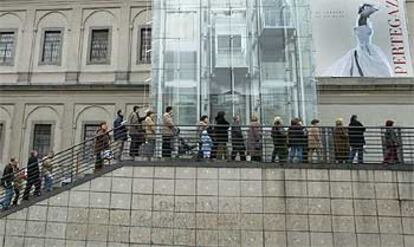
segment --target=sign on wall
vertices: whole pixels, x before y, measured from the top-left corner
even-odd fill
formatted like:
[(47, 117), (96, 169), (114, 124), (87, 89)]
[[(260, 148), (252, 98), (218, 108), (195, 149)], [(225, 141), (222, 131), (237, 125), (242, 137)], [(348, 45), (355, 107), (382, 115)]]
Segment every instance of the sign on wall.
[(405, 0), (311, 0), (314, 45), (316, 50), (316, 75), (322, 77), (406, 77), (413, 76), (413, 70), (410, 55), (408, 33), (406, 23)]

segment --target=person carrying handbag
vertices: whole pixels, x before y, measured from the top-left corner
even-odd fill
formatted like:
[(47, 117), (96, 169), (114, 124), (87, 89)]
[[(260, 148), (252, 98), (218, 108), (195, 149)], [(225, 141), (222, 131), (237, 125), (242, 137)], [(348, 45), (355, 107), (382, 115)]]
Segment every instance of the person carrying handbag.
[(95, 153), (96, 157), (95, 166), (95, 171), (102, 169), (104, 162), (105, 156), (106, 151), (109, 150), (110, 138), (109, 134), (108, 133), (108, 128), (106, 122), (102, 122), (96, 132)]

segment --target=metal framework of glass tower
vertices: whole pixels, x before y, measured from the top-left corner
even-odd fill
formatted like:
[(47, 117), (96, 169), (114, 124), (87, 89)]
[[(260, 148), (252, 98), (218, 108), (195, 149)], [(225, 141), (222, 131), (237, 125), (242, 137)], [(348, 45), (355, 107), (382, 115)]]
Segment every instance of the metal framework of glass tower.
[(280, 116), (286, 121), (295, 117), (300, 117), (307, 123), (316, 113), (316, 90), (312, 52), (311, 21), (309, 0), (154, 0), (153, 41), (152, 55), (153, 59), (151, 96), (154, 107), (160, 114), (168, 104), (173, 106), (177, 124), (194, 125), (201, 115), (215, 116), (218, 111), (225, 111), (228, 118), (239, 114), (244, 124), (249, 123), (250, 117), (254, 115), (258, 116), (263, 124), (272, 124), (274, 116)]

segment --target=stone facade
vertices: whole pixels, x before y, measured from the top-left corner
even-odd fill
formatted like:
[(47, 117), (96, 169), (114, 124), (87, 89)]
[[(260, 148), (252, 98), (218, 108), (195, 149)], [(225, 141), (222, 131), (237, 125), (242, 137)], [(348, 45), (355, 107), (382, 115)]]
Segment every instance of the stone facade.
[(322, 125), (330, 126), (334, 125), (337, 118), (343, 118), (347, 125), (351, 114), (357, 114), (365, 125), (370, 126), (383, 126), (386, 120), (391, 119), (395, 120), (397, 125), (410, 127), (414, 127), (414, 78), (401, 79), (369, 78), (359, 79), (355, 78), (351, 80), (347, 78), (319, 78), (318, 87), (318, 111), (320, 120)]
[[(14, 30), (16, 34), (16, 44), (13, 64), (0, 67), (0, 169), (13, 155), (25, 161), (33, 144), (33, 126), (37, 123), (52, 123), (53, 131), (51, 150), (61, 150), (82, 141), (85, 123), (96, 123), (103, 120), (111, 123), (117, 110), (122, 109), (129, 113), (133, 105), (148, 105), (150, 64), (143, 64), (138, 61), (139, 33), (140, 28), (151, 25), (151, 0), (90, 0), (86, 1), (76, 0), (55, 1), (43, 0), (0, 0), (0, 30)], [(374, 80), (336, 79), (320, 79), (319, 80), (319, 115), (324, 125), (332, 125), (337, 117), (348, 119), (352, 113), (358, 113), (366, 125), (381, 125), (386, 118), (394, 118), (399, 125), (413, 126), (414, 120), (413, 112), (414, 102), (413, 79)], [(88, 56), (91, 29), (95, 27), (109, 27), (111, 47), (108, 64), (88, 64)], [(43, 31), (57, 28), (63, 32), (61, 58), (59, 64), (52, 65), (40, 63)], [(414, 30), (414, 0), (407, 0), (408, 24), (412, 42)]]
[(411, 247), (414, 240), (414, 172), (333, 170), (257, 168), (130, 167), (123, 167), (107, 175), (98, 178), (25, 209), (10, 215), (0, 221), (0, 247), (51, 246), (83, 247), (96, 246), (139, 247), (166, 246), (289, 247)]
[[(4, 165), (13, 155), (24, 161), (33, 145), (33, 128), (36, 123), (52, 124), (51, 150), (59, 151), (83, 140), (84, 124), (95, 124), (101, 121), (112, 122), (119, 108), (128, 114), (134, 105), (144, 106), (148, 100), (150, 73), (150, 64), (138, 62), (141, 28), (151, 24), (151, 1), (145, 0), (79, 1), (75, 0), (63, 1), (37, 1), (33, 0), (15, 1), (3, 0), (0, 4), (0, 30), (13, 30), (15, 35), (14, 62), (0, 67), (0, 122), (1, 126), (0, 141), (0, 163)], [(90, 49), (91, 29), (101, 27), (108, 28), (110, 32), (108, 61), (104, 64), (90, 64), (88, 60)], [(48, 30), (60, 30), (62, 38), (59, 64), (45, 64), (41, 62), (42, 47), (44, 34)]]

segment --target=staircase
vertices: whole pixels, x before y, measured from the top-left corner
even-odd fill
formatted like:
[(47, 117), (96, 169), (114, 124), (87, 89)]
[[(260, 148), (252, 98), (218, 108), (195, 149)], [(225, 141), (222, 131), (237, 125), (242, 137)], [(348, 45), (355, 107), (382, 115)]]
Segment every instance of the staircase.
[[(97, 136), (86, 140), (74, 146), (55, 154), (50, 160), (53, 168), (53, 174), (52, 191), (46, 191), (44, 186), (42, 173), (40, 173), (41, 189), (41, 194), (35, 196), (33, 187), (30, 192), (29, 200), (23, 200), (23, 197), (27, 182), (34, 178), (27, 177), (19, 187), (20, 192), (17, 205), (10, 205), (7, 209), (3, 209), (0, 213), (0, 219), (6, 216), (35, 204), (77, 186), (122, 167), (122, 163), (114, 158), (120, 156), (118, 143), (109, 137), (113, 132), (113, 129), (107, 133), (109, 142), (104, 145), (100, 140), (101, 136)], [(97, 149), (105, 150), (101, 154), (103, 161), (103, 166), (99, 169), (95, 168), (97, 157)], [(19, 168), (14, 174), (27, 174), (26, 168)], [(39, 170), (42, 171), (42, 159), (39, 159)], [(0, 195), (0, 199), (5, 197), (4, 188)], [(17, 194), (14, 193), (12, 202)], [(107, 150), (112, 150), (109, 152), (104, 152)]]

